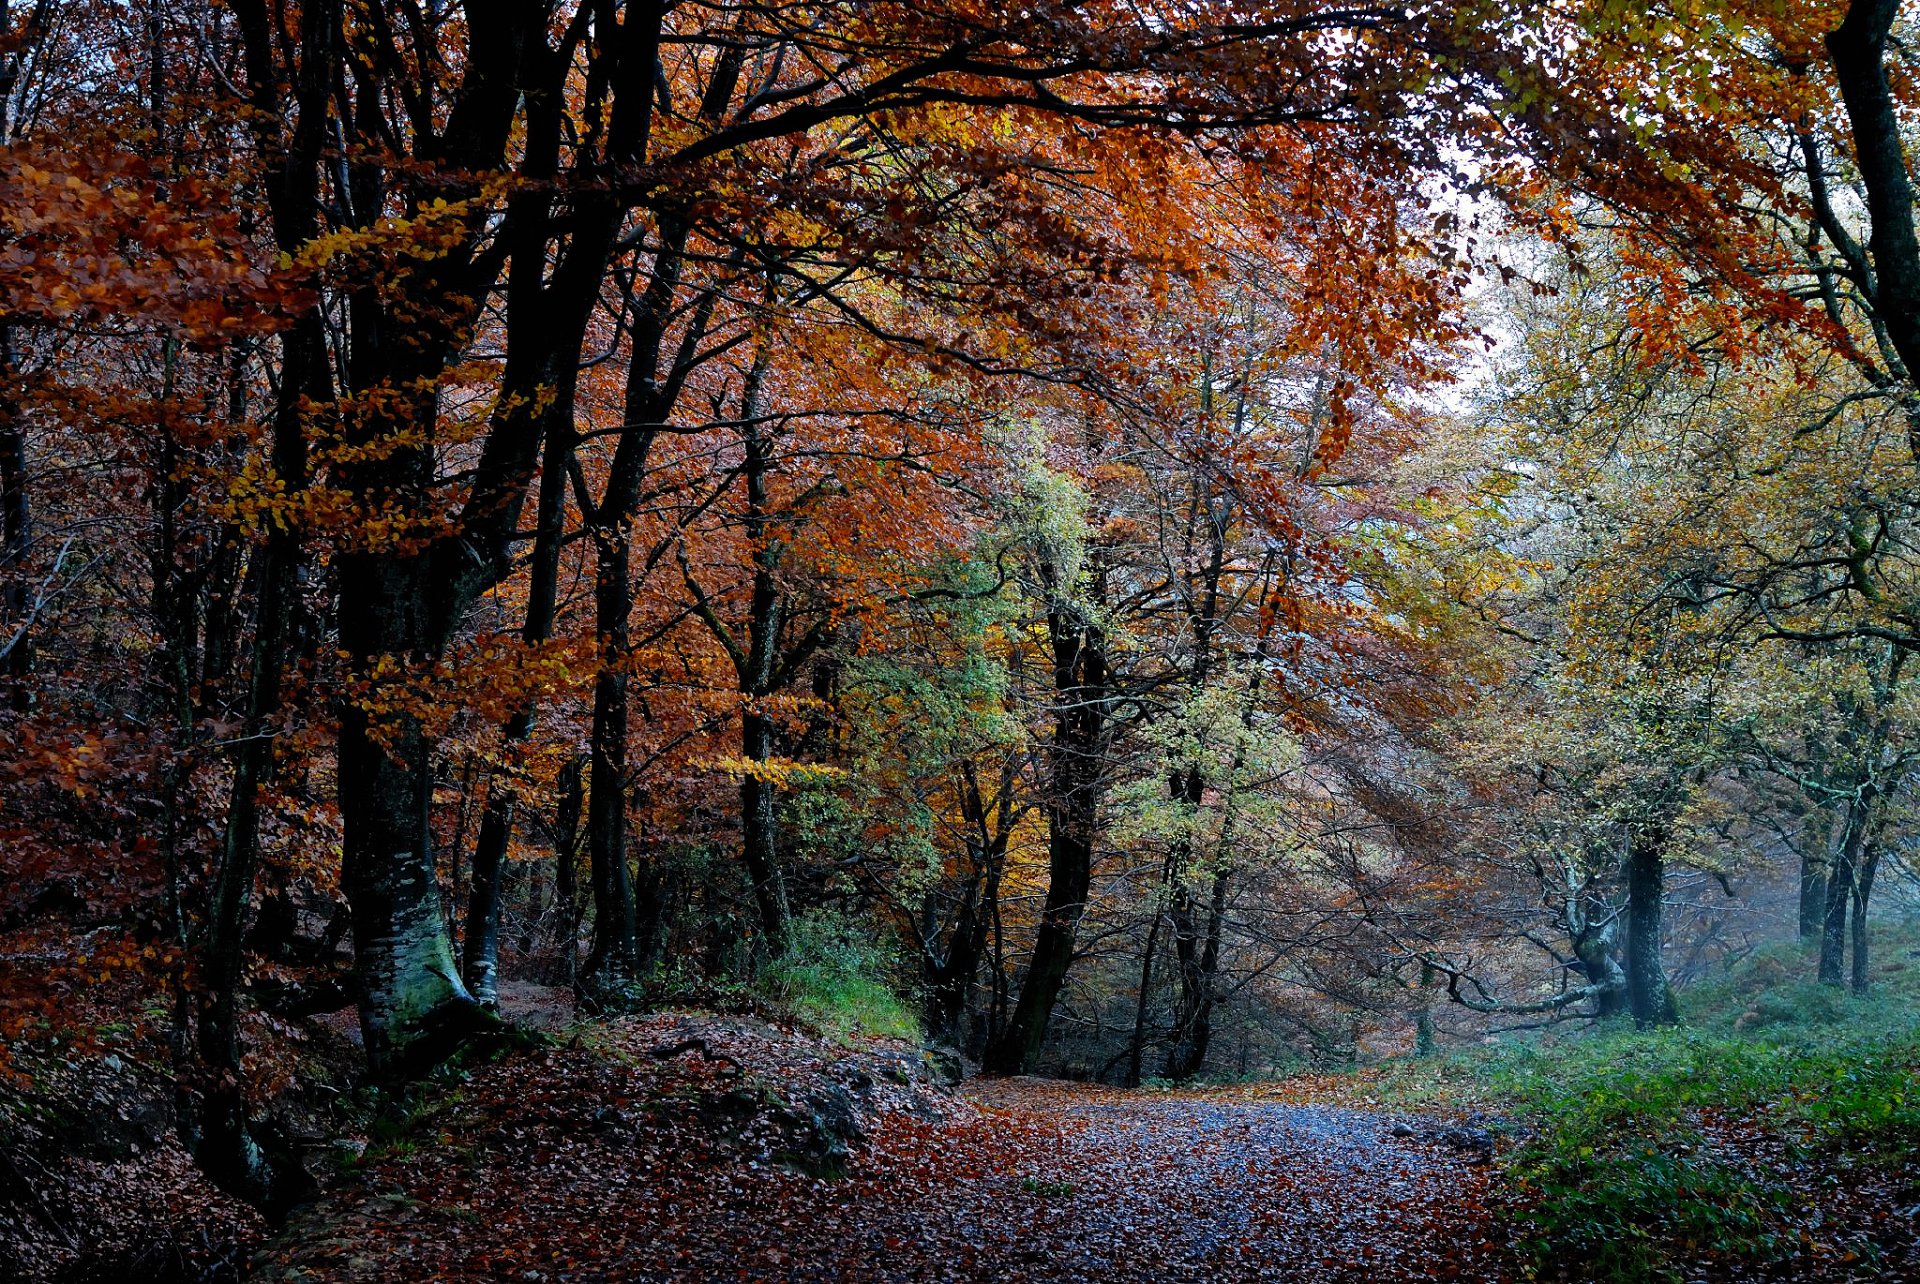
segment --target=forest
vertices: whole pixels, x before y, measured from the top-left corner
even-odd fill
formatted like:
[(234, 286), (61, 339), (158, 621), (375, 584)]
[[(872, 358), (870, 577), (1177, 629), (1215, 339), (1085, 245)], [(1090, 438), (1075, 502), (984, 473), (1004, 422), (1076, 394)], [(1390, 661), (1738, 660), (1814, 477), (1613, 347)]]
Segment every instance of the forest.
[(428, 1280), (1920, 1280), (1920, 215), (1920, 8), (1893, 0), (915, 0), (0, 0), (0, 1277), (25, 1281)]

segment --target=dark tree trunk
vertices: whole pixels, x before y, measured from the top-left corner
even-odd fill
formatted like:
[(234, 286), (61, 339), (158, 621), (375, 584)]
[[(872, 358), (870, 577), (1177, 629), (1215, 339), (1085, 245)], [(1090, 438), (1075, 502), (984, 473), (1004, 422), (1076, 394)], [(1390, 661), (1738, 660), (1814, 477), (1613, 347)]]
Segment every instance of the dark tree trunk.
[[(434, 746), (412, 704), (424, 695), (407, 689), (445, 650), (470, 598), (446, 595), (434, 551), (376, 542), (336, 556), (338, 636), (350, 676), (377, 700), (388, 682), (401, 685), (400, 700), (385, 706), (362, 698), (343, 701), (339, 725), (337, 788), (343, 827), (342, 879), (352, 916), (362, 1032), (369, 1063), (378, 1075), (402, 1073), (435, 1057), (486, 1022), (460, 977), (442, 900), (430, 821)], [(353, 392), (381, 409), (355, 421), (348, 439), (368, 454), (336, 474), (366, 514), (428, 512), (435, 473), (433, 438), (437, 424), (439, 372), (475, 302), (448, 283), (422, 286), (438, 324), (418, 325), (404, 342), (390, 301), (374, 288), (361, 289), (350, 300), (351, 341), (348, 374)], [(381, 175), (356, 172), (355, 209), (379, 209)]]
[[(243, 530), (229, 521), (219, 527), (203, 578), (203, 637), (198, 678), (200, 715), (226, 708), (243, 600), (246, 542)], [(224, 447), (228, 466), (239, 463), (248, 447), (239, 430), (248, 416), (247, 372), (248, 347), (237, 342), (228, 353), (227, 420), (236, 429)]]
[(602, 650), (595, 686), (588, 807), (588, 845), (595, 917), (592, 948), (581, 981), (592, 1001), (605, 1008), (629, 1005), (640, 971), (636, 906), (626, 840), (626, 779), (629, 681), (625, 664), (632, 599), (629, 572), (629, 545), (623, 528), (596, 532), (596, 628)]
[[(627, 848), (627, 767), (630, 708), (627, 666), (633, 596), (631, 535), (652, 446), (677, 402), (714, 306), (714, 290), (705, 290), (669, 367), (663, 369), (668, 331), (674, 315), (690, 225), (682, 215), (662, 214), (653, 263), (637, 305), (623, 401), (623, 423), (602, 498), (587, 514), (596, 554), (595, 625), (600, 661), (595, 687), (587, 825), (589, 860), (595, 910), (593, 945), (579, 988), (600, 1006), (624, 1006), (636, 999), (635, 985), (650, 964), (639, 930), (642, 919), (653, 925), (662, 917), (657, 905), (639, 906)], [(630, 127), (625, 120), (615, 125), (610, 151), (616, 161), (633, 165), (645, 159), (652, 106), (652, 70), (657, 62), (664, 6), (650, 5), (627, 15), (631, 60), (626, 73), (638, 90), (619, 99), (635, 113)], [(729, 104), (737, 86), (743, 52), (736, 45), (718, 60), (701, 105), (702, 117), (711, 120)], [(609, 238), (618, 228), (618, 208), (610, 206), (597, 231)], [(652, 895), (655, 880), (646, 877), (638, 885)], [(598, 289), (598, 272), (581, 277)]]
[[(345, 299), (344, 379), (355, 412), (342, 416), (342, 442), (350, 452), (331, 477), (372, 523), (336, 557), (339, 639), (349, 677), (366, 695), (342, 702), (336, 779), (343, 826), (342, 880), (351, 908), (362, 1031), (371, 1068), (379, 1075), (404, 1073), (487, 1021), (460, 981), (439, 893), (429, 820), (432, 743), (409, 704), (422, 697), (404, 687), (441, 656), (475, 596), (502, 575), (539, 443), (525, 428), (522, 398), (503, 397), (476, 461), (457, 536), (419, 539), (412, 524), (431, 525), (445, 505), (436, 492), (440, 389), (447, 366), (466, 346), (497, 273), (484, 214), (469, 211), (454, 238), (396, 275), (361, 278)], [(501, 169), (518, 114), (525, 47), (547, 37), (537, 10), (481, 6), (467, 11), (457, 89), (443, 127), (409, 141), (410, 153), (396, 158), (388, 87), (380, 71), (356, 53), (350, 84), (340, 5), (305, 6), (299, 42), (289, 48), (278, 18), (257, 0), (234, 0), (263, 154), (281, 155), (283, 58), (295, 62), (300, 107), (292, 153), (306, 158), (297, 181), (270, 195), (280, 247), (297, 252), (315, 235), (319, 157), (329, 146), (339, 150), (332, 199), (351, 227), (367, 229), (397, 204), (407, 210), (477, 191), (475, 175)], [(356, 39), (379, 43), (382, 34), (356, 26)], [(376, 701), (402, 683), (399, 701)]]
[(578, 755), (568, 760), (559, 773), (555, 828), (555, 900), (553, 910), (556, 920), (554, 935), (559, 949), (560, 965), (558, 983), (574, 989), (578, 980), (578, 939), (579, 915), (576, 881), (580, 823), (584, 804), (583, 761)]
[[(762, 945), (767, 958), (777, 957), (787, 949), (790, 914), (782, 871), (778, 860), (774, 785), (751, 770), (740, 784), (743, 836), (743, 859), (751, 885), (760, 924)], [(742, 717), (742, 752), (748, 763), (766, 763), (774, 757), (774, 736), (771, 721), (751, 711)]]
[[(246, 697), (245, 732), (236, 748), (226, 826), (210, 884), (207, 917), (199, 953), (198, 1050), (204, 1084), (193, 1137), (196, 1160), (218, 1184), (277, 1216), (304, 1191), (298, 1166), (262, 1147), (248, 1119), (238, 1026), (239, 990), (248, 912), (258, 864), (259, 792), (272, 773), (274, 721), (280, 710), (297, 604), (300, 546), (298, 533), (286, 521), (269, 521), (248, 573), (258, 592), (252, 662)], [(299, 115), (289, 139), (278, 136), (280, 88), (275, 62), (274, 27), (259, 0), (245, 0), (234, 8), (243, 35), (248, 87), (256, 113), (253, 128), (261, 152), (276, 159), (268, 194), (275, 243), (291, 254), (318, 234), (318, 159), (326, 134), (331, 60), (339, 45), (341, 14), (333, 0), (308, 5), (301, 12), (300, 43), (306, 54), (293, 93)], [(291, 496), (307, 485), (306, 406), (330, 402), (333, 393), (324, 320), (316, 309), (300, 314), (281, 338), (281, 367), (269, 446), (271, 473)]]
[[(1224, 863), (1215, 872), (1204, 929), (1193, 885), (1193, 851), (1184, 839), (1175, 848), (1169, 863), (1169, 917), (1173, 930), (1178, 987), (1164, 1075), (1177, 1083), (1196, 1076), (1204, 1065), (1210, 1041), (1215, 977), (1219, 962), (1221, 930), (1229, 872)], [(1211, 675), (1211, 640), (1220, 623), (1220, 585), (1225, 563), (1230, 501), (1202, 486), (1202, 475), (1196, 474), (1189, 529), (1198, 526), (1207, 554), (1197, 584), (1190, 579), (1187, 593), (1189, 626), (1195, 642), (1190, 684), (1196, 694), (1204, 691)], [(1173, 802), (1189, 816), (1197, 816), (1209, 784), (1198, 764), (1174, 772), (1169, 793)], [(1244, 416), (1246, 405), (1243, 385), (1237, 416)]]
[(957, 1047), (965, 1046), (968, 999), (986, 948), (991, 904), (997, 898), (1000, 867), (1004, 857), (1004, 836), (982, 848), (977, 841), (970, 843), (972, 866), (963, 900), (947, 939), (944, 953), (938, 952), (936, 940), (929, 939), (923, 949), (924, 1010), (928, 1034), (935, 1040)]
[(1077, 924), (1086, 904), (1093, 854), (1092, 827), (1082, 815), (1063, 816), (1049, 834), (1049, 887), (1028, 969), (1005, 1029), (985, 1053), (984, 1068), (991, 1074), (1019, 1074), (1031, 1068), (1043, 1046), (1049, 1021), (1072, 961)]
[[(1167, 914), (1173, 928), (1175, 971), (1178, 987), (1163, 1074), (1170, 1080), (1180, 1081), (1193, 1077), (1204, 1059), (1211, 997), (1212, 976), (1202, 960), (1210, 953), (1217, 961), (1217, 947), (1210, 950), (1199, 918), (1200, 910), (1190, 885), (1193, 854), (1184, 840), (1179, 841), (1169, 858), (1166, 882), (1168, 899)], [(1205, 793), (1205, 779), (1197, 766), (1174, 772), (1169, 793), (1173, 802), (1190, 814), (1197, 812)]]
[[(497, 979), (502, 874), (518, 803), (518, 791), (511, 779), (501, 772), (492, 783), (475, 848), (463, 948), (463, 976), (476, 1001), (488, 1010), (497, 1007)], [(557, 394), (548, 419), (546, 451), (537, 509), (537, 532), (531, 563), (527, 613), (521, 636), (529, 646), (537, 646), (550, 639), (556, 614), (561, 544), (564, 532), (564, 501), (573, 441), (573, 398)], [(536, 712), (530, 704), (515, 711), (503, 728), (503, 740), (509, 750), (528, 741)]]
[[(623, 401), (624, 422), (601, 500), (588, 515), (596, 553), (595, 624), (601, 664), (596, 678), (588, 816), (588, 846), (595, 907), (594, 943), (582, 981), (582, 991), (604, 1006), (632, 1002), (635, 982), (654, 962), (663, 917), (656, 880), (649, 875), (636, 882), (627, 856), (627, 753), (631, 714), (627, 665), (634, 591), (631, 537), (651, 450), (691, 371), (717, 296), (712, 286), (702, 292), (670, 365), (663, 369), (668, 332), (680, 284), (689, 227), (685, 219), (670, 214), (661, 219), (658, 245), (647, 288), (639, 299)], [(708, 103), (728, 101), (738, 76), (738, 52), (723, 57), (708, 90)], [(647, 903), (640, 904), (635, 889), (645, 893)]]
[(1165, 1077), (1178, 1083), (1196, 1077), (1204, 1067), (1211, 1040), (1211, 1019), (1216, 1000), (1215, 986), (1230, 874), (1224, 869), (1214, 874), (1204, 929), (1196, 932), (1193, 920), (1196, 907), (1187, 893), (1176, 922), (1176, 954), (1179, 961), (1180, 986), (1171, 1044), (1165, 1066)]
[[(265, 1156), (249, 1132), (236, 1021), (248, 910), (258, 865), (259, 791), (272, 774), (274, 721), (280, 710), (291, 635), (300, 551), (298, 535), (278, 522), (270, 523), (253, 572), (259, 591), (244, 733), (235, 751), (226, 827), (212, 879), (200, 958), (199, 1053), (208, 1081), (201, 1105), (197, 1158), (215, 1180), (261, 1207), (279, 1212), (298, 1191), (289, 1166)], [(283, 338), (281, 388), (274, 418), (271, 459), (274, 475), (294, 494), (306, 483), (307, 463), (301, 400), (330, 397), (324, 330), (317, 312), (302, 315)]]
[(1920, 237), (1915, 234), (1913, 188), (1904, 153), (1899, 109), (1884, 66), (1901, 0), (1851, 0), (1842, 24), (1827, 37), (1827, 46), (1853, 137), (1856, 166), (1866, 194), (1871, 268), (1842, 227), (1827, 229), (1861, 278), (1859, 284), (1898, 357), (1910, 386), (1920, 375)]
[[(370, 1062), (378, 1072), (399, 1066), (424, 1039), (471, 1029), (477, 1006), (459, 978), (441, 901), (430, 824), (432, 747), (415, 716), (403, 711), (376, 722), (362, 702), (350, 700), (341, 711), (338, 782), (344, 828), (342, 880), (352, 914), (362, 1031)], [(385, 660), (406, 656), (417, 663), (432, 654), (425, 611), (428, 594), (427, 559), (381, 550), (339, 558), (339, 636), (356, 675), (364, 680)]]
[(1664, 824), (1633, 828), (1630, 832), (1627, 860), (1628, 905), (1627, 910), (1627, 972), (1629, 1008), (1637, 1024), (1644, 1026), (1673, 1023), (1678, 1017), (1662, 958), (1665, 847), (1668, 835)]
[[(1049, 756), (1048, 837), (1049, 884), (1027, 973), (1007, 1025), (985, 1050), (984, 1067), (991, 1074), (1017, 1074), (1032, 1067), (1044, 1042), (1048, 1024), (1073, 958), (1077, 926), (1089, 896), (1108, 734), (1109, 676), (1103, 631), (1063, 601), (1050, 607), (1048, 621), (1054, 664), (1054, 686), (1058, 705)], [(1071, 586), (1058, 585), (1054, 590), (1064, 595)]]
[(1798, 910), (1798, 935), (1803, 942), (1817, 939), (1821, 936), (1827, 894), (1828, 860), (1803, 854), (1800, 868)]
[(989, 955), (991, 936), (999, 911), (999, 891), (1008, 845), (1017, 820), (1012, 797), (1018, 770), (1010, 757), (999, 768), (997, 790), (990, 807), (980, 788), (977, 770), (970, 760), (962, 764), (961, 812), (970, 832), (968, 881), (943, 952), (938, 951), (934, 911), (929, 907), (922, 951), (927, 1029), (934, 1038), (960, 1049), (970, 1045), (969, 999), (981, 965)]
[[(775, 574), (781, 550), (772, 534), (767, 481), (773, 466), (771, 446), (757, 421), (767, 356), (763, 349), (749, 374), (742, 400), (744, 458), (742, 471), (747, 497), (747, 536), (753, 550), (754, 567), (749, 605), (748, 641), (739, 675), (745, 706), (742, 718), (742, 751), (748, 764), (766, 764), (775, 757), (775, 728), (757, 704), (775, 693), (780, 658), (779, 641), (784, 622), (784, 598)], [(779, 957), (788, 946), (790, 913), (777, 849), (775, 791), (772, 781), (751, 766), (740, 787), (744, 860), (760, 921), (761, 944), (767, 958)]]
[(1853, 899), (1854, 864), (1857, 842), (1852, 835), (1850, 821), (1849, 833), (1835, 857), (1828, 875), (1818, 963), (1818, 978), (1821, 983), (1836, 986), (1844, 984), (1848, 918)]
[(4, 608), (0, 610), (0, 640), (8, 682), (7, 703), (15, 712), (26, 713), (34, 703), (31, 676), (33, 666), (32, 595), (28, 557), (31, 540), (25, 433), (11, 385), (15, 372), (12, 326), (0, 322), (0, 567), (5, 573)]
[[(1836, 986), (1846, 984), (1850, 916), (1857, 920), (1859, 907), (1864, 903), (1859, 887), (1861, 863), (1870, 838), (1875, 803), (1870, 790), (1864, 787), (1847, 805), (1840, 841), (1834, 854), (1828, 876), (1819, 955), (1818, 978), (1821, 983)], [(1864, 940), (1864, 927), (1856, 921), (1854, 925), (1854, 940)]]
[(1855, 955), (1850, 980), (1856, 993), (1865, 993), (1869, 979), (1866, 913), (1886, 815), (1883, 798), (1890, 786), (1880, 773), (1892, 722), (1891, 707), (1904, 671), (1906, 651), (1890, 645), (1884, 653), (1885, 670), (1873, 670), (1871, 711), (1852, 693), (1843, 689), (1835, 698), (1844, 719), (1839, 739), (1849, 765), (1834, 795), (1845, 799), (1840, 836), (1829, 870), (1818, 974), (1822, 984), (1842, 985), (1848, 941), (1848, 916), (1853, 918), (1851, 937)]
[[(6, 704), (18, 714), (31, 710), (34, 697), (31, 676), (33, 667), (32, 590), (29, 586), (31, 529), (25, 430), (13, 384), (16, 374), (15, 334), (13, 325), (0, 320), (0, 571), (4, 588), (0, 601), (0, 662), (7, 679)], [(21, 57), (44, 37), (47, 6), (38, 4), (18, 45), (0, 54), (0, 147), (14, 143), (16, 124), (11, 112), (18, 80)], [(0, 0), (0, 32), (13, 33), (11, 0)]]
[[(1881, 812), (1876, 790), (1869, 783), (1848, 806), (1842, 840), (1831, 865), (1821, 937), (1818, 976), (1821, 983), (1836, 986), (1848, 984), (1855, 994), (1865, 994), (1870, 987), (1870, 944), (1867, 918), (1871, 889), (1879, 858), (1879, 825)], [(1851, 944), (1851, 967), (1847, 962)]]
[[(502, 870), (511, 835), (517, 792), (503, 775), (496, 775), (490, 786), (474, 851), (462, 940), (462, 976), (475, 1001), (486, 1009), (497, 1009), (497, 979)], [(530, 732), (532, 717), (516, 714), (507, 724), (503, 738), (509, 742), (523, 741)]]
[(832, 620), (824, 615), (799, 638), (782, 643), (789, 621), (787, 597), (776, 574), (786, 545), (777, 531), (767, 483), (776, 466), (773, 444), (760, 420), (761, 394), (771, 355), (762, 347), (743, 381), (740, 417), (743, 458), (740, 475), (745, 491), (744, 532), (751, 551), (752, 568), (744, 644), (721, 618), (682, 554), (681, 571), (698, 615), (727, 654), (735, 670), (742, 707), (741, 753), (747, 765), (740, 784), (741, 855), (754, 899), (759, 928), (756, 958), (776, 958), (789, 947), (791, 914), (780, 860), (777, 827), (777, 788), (766, 766), (777, 758), (778, 736), (764, 702), (786, 689), (804, 665), (832, 636)]
[(1124, 1086), (1136, 1089), (1142, 1083), (1144, 1049), (1155, 958), (1159, 948), (1159, 937), (1164, 915), (1156, 908), (1142, 954), (1133, 1027), (1127, 1055), (1127, 1070)]
[(1850, 971), (1850, 989), (1855, 996), (1864, 996), (1870, 991), (1871, 981), (1868, 912), (1872, 887), (1880, 855), (1877, 843), (1868, 846), (1856, 864), (1854, 874), (1854, 890), (1852, 898), (1852, 951)]

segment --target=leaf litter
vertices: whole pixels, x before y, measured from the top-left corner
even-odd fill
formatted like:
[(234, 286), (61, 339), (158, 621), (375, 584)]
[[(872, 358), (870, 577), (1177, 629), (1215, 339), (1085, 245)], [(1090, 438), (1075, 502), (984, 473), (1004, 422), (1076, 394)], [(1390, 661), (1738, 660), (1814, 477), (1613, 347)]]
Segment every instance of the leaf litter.
[(570, 1042), (482, 1068), (420, 1113), (407, 1134), (369, 1156), (357, 1177), (301, 1216), (262, 1255), (261, 1276), (285, 1280), (790, 1281), (1504, 1280), (1518, 1274), (1497, 1209), (1501, 1197), (1483, 1155), (1366, 1110), (1274, 1100), (1243, 1091), (1140, 1093), (1029, 1079), (979, 1081), (955, 1090), (916, 1048), (883, 1039), (848, 1047), (752, 1019), (665, 1014), (598, 1025)]

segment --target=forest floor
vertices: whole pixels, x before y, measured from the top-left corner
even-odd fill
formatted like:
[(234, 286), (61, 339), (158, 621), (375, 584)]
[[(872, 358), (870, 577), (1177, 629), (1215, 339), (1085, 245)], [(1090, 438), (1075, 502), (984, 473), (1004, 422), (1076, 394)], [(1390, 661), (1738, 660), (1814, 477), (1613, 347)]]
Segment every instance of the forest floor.
[(354, 1180), (298, 1218), (268, 1249), (263, 1276), (289, 1280), (1389, 1280), (1518, 1278), (1492, 1203), (1486, 1136), (1473, 1127), (1284, 1099), (1252, 1090), (1141, 1094), (1021, 1078), (946, 1089), (910, 1047), (883, 1041), (849, 1049), (743, 1018), (658, 1016), (611, 1023), (555, 1048), (474, 1070), (367, 1154)]
[(1757, 954), (1720, 981), (1689, 990), (1684, 1029), (1569, 1033), (1241, 1086), (1134, 1092), (1030, 1079), (954, 1081), (955, 1066), (907, 1041), (758, 1016), (673, 1012), (579, 1025), (563, 992), (508, 986), (509, 1015), (546, 1041), (448, 1065), (399, 1095), (366, 1084), (351, 1012), (261, 1028), (259, 1073), (274, 1085), (265, 1109), (303, 1154), (323, 1193), (277, 1232), (210, 1186), (180, 1148), (163, 1039), (167, 1007), (127, 969), (91, 970), (134, 945), (86, 939), (89, 968), (51, 969), (61, 943), (39, 938), (0, 949), (0, 994), (26, 994), (25, 977), (66, 977), (32, 1008), (0, 1002), (0, 1145), (0, 1280), (204, 1284), (246, 1278), (293, 1281), (1012, 1280), (1920, 1280), (1920, 934), (1886, 950), (1868, 1001), (1805, 983), (1806, 960), (1790, 948)]

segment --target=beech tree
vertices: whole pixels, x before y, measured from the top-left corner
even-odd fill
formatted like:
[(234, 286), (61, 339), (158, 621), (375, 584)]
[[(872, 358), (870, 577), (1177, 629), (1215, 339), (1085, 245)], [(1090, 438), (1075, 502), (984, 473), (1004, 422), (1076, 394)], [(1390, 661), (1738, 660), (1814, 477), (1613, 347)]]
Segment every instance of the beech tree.
[[(1866, 985), (1868, 905), (1908, 792), (1919, 284), (1897, 4), (1318, 5), (711, 4), (173, 0), (136, 6), (0, 0), (0, 673), (12, 912), (114, 914), (151, 935), (193, 1148), (220, 1183), (278, 1211), (303, 1188), (247, 1057), (260, 1023), (352, 1002), (372, 1075), (391, 1086), (470, 1039), (502, 1036), (501, 979), (540, 972), (610, 1013), (765, 977), (829, 935), (910, 959), (930, 1028), (1003, 1074), (1080, 1059), (1106, 1078), (1192, 1080), (1218, 1064), (1220, 1017), (1313, 993), (1305, 1040), (1356, 1048), (1355, 1015), (1448, 993), (1471, 1009), (1671, 1018), (1663, 895), (1674, 870), (1730, 881), (1790, 834), (1820, 876), (1821, 979)], [(1480, 966), (1514, 897), (1549, 935)], [(1800, 726), (1759, 706), (1791, 669)], [(1532, 947), (1552, 979), (1502, 991)]]

